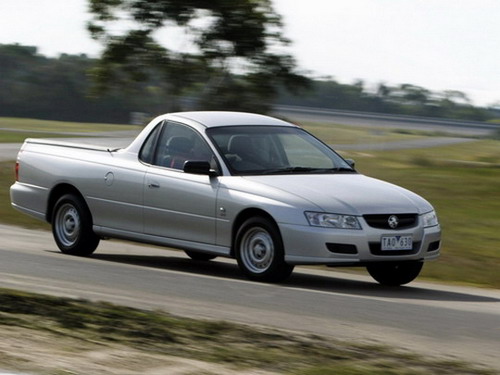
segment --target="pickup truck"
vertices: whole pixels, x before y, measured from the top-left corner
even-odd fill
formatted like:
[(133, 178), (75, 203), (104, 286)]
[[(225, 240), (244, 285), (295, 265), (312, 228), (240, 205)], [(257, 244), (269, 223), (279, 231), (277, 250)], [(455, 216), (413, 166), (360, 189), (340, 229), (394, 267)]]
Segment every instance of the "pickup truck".
[(208, 261), (218, 256), (235, 258), (242, 272), (251, 280), (273, 282), (286, 279), (296, 265), (361, 266), (379, 283), (387, 285), (402, 285), (410, 282), (418, 276), (425, 261), (437, 258), (440, 252), (441, 231), (434, 208), (420, 196), (398, 186), (362, 175), (355, 170), (353, 161), (344, 159), (328, 146), (299, 126), (268, 116), (234, 112), (179, 112), (160, 116), (151, 121), (127, 148), (113, 149), (38, 139), (27, 139), (19, 151), (16, 166), (16, 181), (10, 190), (12, 206), (20, 211), (50, 223), (56, 244), (64, 254), (91, 256), (102, 239), (122, 239), (182, 249), (196, 261)]

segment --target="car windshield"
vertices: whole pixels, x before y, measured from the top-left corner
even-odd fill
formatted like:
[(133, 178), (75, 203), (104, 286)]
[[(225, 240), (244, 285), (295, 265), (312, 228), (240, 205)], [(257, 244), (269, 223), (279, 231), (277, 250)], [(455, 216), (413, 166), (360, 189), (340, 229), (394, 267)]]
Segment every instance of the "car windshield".
[(232, 173), (238, 175), (289, 174), (355, 172), (344, 159), (327, 146), (307, 132), (300, 128), (276, 126), (231, 126), (207, 129), (207, 133), (218, 149)]

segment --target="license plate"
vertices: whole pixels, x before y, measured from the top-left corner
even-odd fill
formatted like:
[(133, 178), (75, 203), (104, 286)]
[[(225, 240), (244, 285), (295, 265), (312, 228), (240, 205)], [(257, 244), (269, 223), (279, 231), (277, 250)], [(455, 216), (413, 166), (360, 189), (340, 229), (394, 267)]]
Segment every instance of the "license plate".
[(412, 250), (413, 246), (412, 237), (411, 235), (409, 236), (383, 236), (381, 240), (381, 250)]

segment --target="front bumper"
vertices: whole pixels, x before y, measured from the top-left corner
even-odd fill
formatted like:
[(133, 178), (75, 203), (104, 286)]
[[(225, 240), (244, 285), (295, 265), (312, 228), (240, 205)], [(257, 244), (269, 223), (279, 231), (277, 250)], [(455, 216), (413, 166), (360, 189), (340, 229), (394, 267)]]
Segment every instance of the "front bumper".
[[(362, 265), (366, 263), (396, 261), (431, 260), (439, 257), (441, 244), (441, 230), (439, 226), (425, 228), (420, 225), (412, 228), (397, 230), (378, 229), (363, 225), (363, 230), (351, 230), (284, 224), (279, 225), (285, 248), (285, 261), (290, 264), (317, 264), (345, 266), (350, 265)], [(397, 235), (413, 235), (413, 249), (407, 250), (382, 251), (380, 247), (381, 238), (388, 235), (392, 236)]]

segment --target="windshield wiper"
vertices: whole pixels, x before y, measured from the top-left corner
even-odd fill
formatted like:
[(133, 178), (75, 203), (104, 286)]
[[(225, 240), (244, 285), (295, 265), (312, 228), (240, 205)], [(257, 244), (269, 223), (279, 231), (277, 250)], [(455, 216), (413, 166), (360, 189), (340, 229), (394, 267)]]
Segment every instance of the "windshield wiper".
[(310, 172), (315, 171), (318, 169), (316, 168), (304, 167), (300, 167), (296, 166), (298, 167), (289, 167), (273, 169), (265, 170), (260, 173), (265, 174), (277, 174), (298, 173), (302, 173), (306, 172), (306, 173)]
[(275, 169), (261, 171), (261, 174), (288, 174), (299, 173), (297, 174), (304, 173), (324, 173), (347, 172), (355, 172), (352, 168), (343, 167), (335, 168), (322, 168), (306, 167), (296, 166), (294, 167), (290, 167)]
[(330, 171), (335, 172), (355, 172), (355, 170), (353, 168), (349, 167), (339, 167), (337, 168), (333, 168), (329, 169)]

